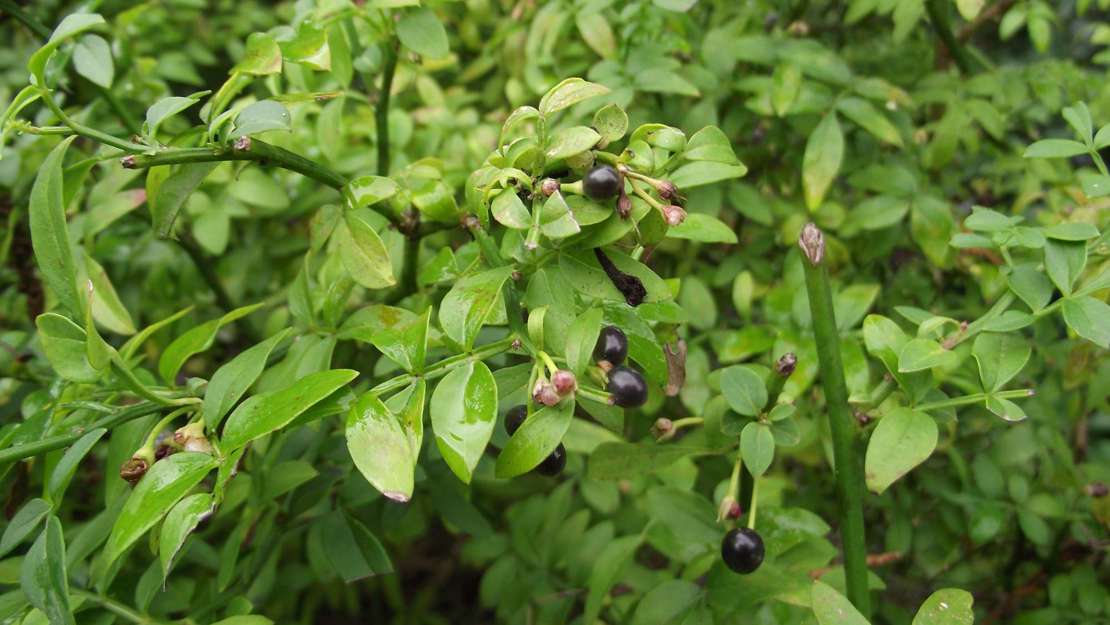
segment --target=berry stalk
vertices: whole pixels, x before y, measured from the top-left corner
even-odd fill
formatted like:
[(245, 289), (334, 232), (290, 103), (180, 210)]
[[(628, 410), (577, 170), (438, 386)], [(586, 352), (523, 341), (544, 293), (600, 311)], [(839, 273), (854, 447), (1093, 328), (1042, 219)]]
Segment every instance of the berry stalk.
[(855, 424), (849, 404), (831, 292), (826, 267), (823, 262), (825, 245), (822, 232), (812, 222), (803, 228), (799, 241), (804, 256), (803, 265), (817, 351), (821, 382), (825, 393), (826, 405), (833, 442), (834, 470), (841, 510), (841, 527), (847, 591), (847, 597), (864, 616), (870, 615), (870, 599), (867, 580), (866, 545), (863, 512), (864, 484), (862, 470), (862, 458), (859, 453), (856, 438)]

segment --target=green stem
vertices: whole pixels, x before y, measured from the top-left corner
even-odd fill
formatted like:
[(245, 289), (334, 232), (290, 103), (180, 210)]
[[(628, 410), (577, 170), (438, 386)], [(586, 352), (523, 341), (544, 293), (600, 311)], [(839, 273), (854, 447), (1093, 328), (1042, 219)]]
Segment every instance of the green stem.
[[(505, 287), (506, 312), (510, 328), (522, 342), (529, 352), (534, 352), (528, 332), (524, 325), (523, 310), (520, 301), (520, 297), (514, 281), (510, 278)], [(495, 242), (481, 225), (477, 218), (469, 215), (465, 222), (468, 229), (478, 244), (483, 256), (491, 267), (500, 267), (505, 265)]]
[(68, 446), (75, 442), (88, 431), (99, 428), (104, 428), (110, 430), (124, 423), (156, 413), (163, 409), (163, 406), (150, 402), (142, 402), (122, 409), (110, 415), (105, 416), (87, 427), (71, 434), (53, 436), (5, 449), (0, 450), (0, 465), (24, 459)]
[(961, 43), (954, 37), (949, 18), (949, 0), (926, 0), (925, 7), (931, 21), (937, 34), (949, 52), (962, 73), (967, 74), (973, 70), (975, 63)]
[(897, 388), (891, 375), (885, 375), (881, 383), (874, 389), (869, 397), (862, 402), (861, 406), (865, 408), (873, 408), (883, 403)]
[(606, 405), (611, 405), (611, 396), (609, 393), (593, 388), (580, 385), (576, 392), (576, 394), (584, 398)]
[(375, 111), (377, 138), (378, 174), (382, 176), (388, 176), (390, 168), (391, 153), (389, 141), (389, 110), (392, 86), (398, 59), (398, 41), (395, 37), (384, 45), (385, 55), (381, 89), (378, 104)]
[(0, 9), (7, 13), (23, 24), (37, 36), (42, 39), (49, 39), (51, 32), (44, 24), (24, 11), (17, 3), (12, 0), (0, 0)]
[(848, 598), (866, 618), (870, 613), (870, 599), (868, 587), (863, 505), (864, 487), (861, 457), (858, 450), (855, 422), (849, 404), (840, 348), (840, 337), (837, 329), (830, 286), (826, 267), (823, 262), (825, 247), (822, 232), (811, 222), (803, 228), (799, 244), (802, 249), (807, 291), (818, 356), (818, 362), (833, 443), (834, 469), (841, 509), (841, 531)]
[(44, 88), (40, 92), (42, 100), (61, 122), (68, 126), (77, 134), (128, 152), (141, 152), (149, 149), (149, 147), (119, 138), (96, 129), (83, 125), (69, 117), (54, 100), (49, 90)]
[(1003, 399), (1014, 399), (1027, 398), (1033, 396), (1036, 392), (1032, 389), (1016, 389), (1014, 390), (1002, 391), (994, 393), (977, 393), (964, 396), (920, 404), (914, 407), (915, 410), (922, 411), (930, 411), (975, 404), (982, 402), (992, 397)]
[(179, 245), (187, 254), (215, 297), (218, 304), (226, 313), (236, 308), (230, 296), (222, 284), (216, 272), (208, 262), (199, 246), (190, 238), (182, 236), (178, 241)]
[(75, 588), (70, 588), (70, 594), (96, 604), (118, 616), (138, 625), (163, 625), (164, 622), (137, 611), (132, 608), (105, 596), (84, 590)]
[(95, 88), (101, 97), (109, 106), (126, 129), (131, 133), (135, 135), (141, 134), (141, 129), (134, 119), (131, 114), (111, 89), (94, 84)]
[(181, 415), (189, 411), (195, 410), (195, 408), (186, 406), (176, 409), (166, 415), (151, 429), (146, 438), (142, 447), (152, 450), (159, 434)]
[(423, 375), (403, 374), (385, 381), (371, 388), (369, 392), (376, 395), (382, 395), (402, 388), (421, 377), (427, 380), (434, 379), (442, 376), (451, 370), (466, 363), (485, 359), (511, 349), (516, 340), (516, 336), (510, 336), (476, 348), (470, 352), (456, 355), (442, 360), (428, 367)]
[(672, 424), (673, 431), (676, 431), (686, 427), (690, 427), (704, 424), (704, 418), (700, 417), (687, 417), (673, 421)]
[(153, 166), (190, 163), (226, 161), (254, 161), (278, 166), (301, 174), (338, 190), (342, 190), (347, 182), (345, 177), (315, 162), (282, 148), (249, 137), (245, 137), (236, 141), (234, 147), (176, 148), (167, 149), (152, 155), (138, 154), (125, 157), (122, 162), (125, 168), (148, 168)]
[(759, 478), (753, 476), (753, 481), (750, 507), (747, 525), (748, 529), (755, 529), (758, 505), (758, 492)]

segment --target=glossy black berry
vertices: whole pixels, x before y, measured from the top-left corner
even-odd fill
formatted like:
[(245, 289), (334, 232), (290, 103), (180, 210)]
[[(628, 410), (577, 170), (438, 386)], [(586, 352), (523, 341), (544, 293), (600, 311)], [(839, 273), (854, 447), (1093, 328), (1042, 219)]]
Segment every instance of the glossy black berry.
[(627, 367), (619, 366), (612, 369), (608, 374), (608, 383), (606, 389), (612, 396), (614, 405), (625, 407), (637, 407), (643, 405), (647, 398), (647, 386), (645, 380), (639, 372)]
[(505, 416), (505, 429), (511, 436), (523, 423), (527, 416), (527, 409), (526, 405), (517, 405), (510, 409)]
[(626, 335), (618, 328), (614, 326), (606, 326), (601, 329), (594, 351), (595, 359), (599, 361), (604, 360), (615, 366), (623, 363), (628, 354), (628, 341)]
[(737, 528), (729, 531), (722, 540), (721, 555), (724, 562), (730, 569), (737, 573), (746, 574), (754, 572), (763, 563), (765, 552), (763, 540), (756, 531), (748, 528)]
[(553, 452), (538, 465), (535, 470), (539, 473), (546, 476), (554, 476), (562, 472), (566, 465), (566, 449), (561, 442)]
[(605, 200), (615, 198), (620, 191), (623, 183), (617, 170), (608, 165), (601, 165), (589, 170), (583, 179), (583, 190), (588, 197), (595, 200)]

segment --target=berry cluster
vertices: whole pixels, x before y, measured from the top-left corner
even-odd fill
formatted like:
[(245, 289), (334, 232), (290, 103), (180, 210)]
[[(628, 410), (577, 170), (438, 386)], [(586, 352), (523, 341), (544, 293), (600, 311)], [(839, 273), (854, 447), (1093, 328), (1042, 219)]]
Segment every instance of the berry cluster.
[(633, 369), (622, 365), (628, 354), (628, 340), (623, 331), (614, 326), (605, 326), (600, 332), (594, 354), (598, 364), (607, 376), (606, 390), (611, 394), (613, 404), (623, 407), (639, 407), (647, 401), (647, 385), (641, 374)]

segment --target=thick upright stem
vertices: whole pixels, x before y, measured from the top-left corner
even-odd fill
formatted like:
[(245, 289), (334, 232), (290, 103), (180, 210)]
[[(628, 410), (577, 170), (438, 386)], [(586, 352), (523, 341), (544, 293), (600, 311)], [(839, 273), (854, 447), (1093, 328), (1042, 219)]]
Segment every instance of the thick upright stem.
[(926, 0), (925, 7), (936, 33), (963, 74), (969, 73), (976, 68), (976, 64), (967, 51), (963, 44), (957, 40), (952, 30), (949, 15), (949, 7), (951, 3), (947, 0)]
[(52, 32), (43, 24), (35, 18), (26, 12), (13, 0), (0, 0), (0, 10), (7, 13), (22, 23), (38, 37), (44, 39), (48, 39)]
[(377, 107), (375, 112), (377, 137), (378, 174), (385, 177), (389, 174), (391, 158), (389, 136), (389, 110), (392, 85), (398, 59), (397, 40), (393, 39), (385, 44), (384, 49), (385, 55), (381, 89)]
[(812, 222), (803, 229), (799, 244), (803, 251), (806, 284), (817, 350), (821, 381), (823, 387), (832, 438), (836, 480), (841, 511), (841, 532), (848, 598), (864, 616), (870, 615), (863, 508), (864, 484), (862, 472), (862, 459), (858, 451), (855, 424), (849, 404), (831, 292), (824, 262), (824, 244), (822, 232)]
[(217, 147), (168, 149), (152, 155), (138, 154), (123, 157), (121, 161), (125, 168), (147, 168), (155, 166), (188, 163), (249, 160), (278, 166), (301, 174), (341, 191), (348, 181), (342, 175), (304, 157), (280, 147), (247, 137), (242, 137), (231, 147)]
[(199, 246), (190, 238), (184, 236), (177, 242), (190, 258), (194, 265), (213, 293), (220, 308), (227, 312), (233, 310), (235, 306), (233, 301), (221, 282), (217, 273), (207, 260)]

